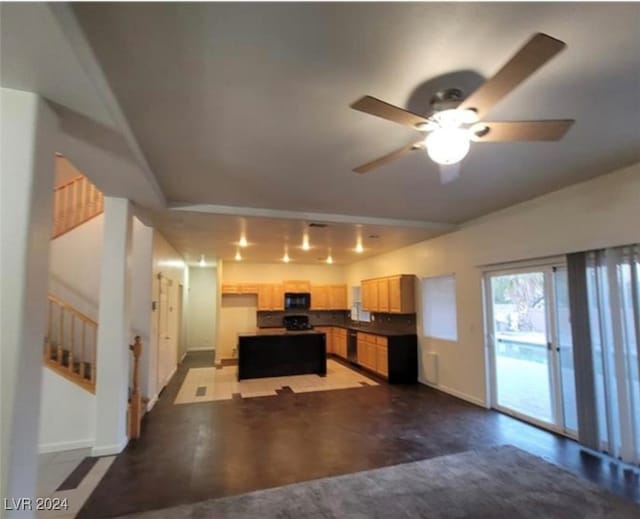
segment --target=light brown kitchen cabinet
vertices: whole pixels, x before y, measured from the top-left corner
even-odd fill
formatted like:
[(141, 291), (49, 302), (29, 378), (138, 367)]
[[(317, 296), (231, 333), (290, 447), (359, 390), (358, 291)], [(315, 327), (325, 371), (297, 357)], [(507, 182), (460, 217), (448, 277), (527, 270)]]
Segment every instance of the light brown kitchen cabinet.
[(415, 277), (411, 275), (397, 275), (388, 277), (363, 280), (361, 283), (362, 291), (361, 295), (362, 309), (369, 312), (392, 313), (415, 313), (415, 296), (414, 283)]
[(347, 330), (342, 328), (333, 327), (332, 332), (332, 345), (334, 354), (346, 359), (347, 357)]
[(376, 280), (378, 296), (378, 312), (382, 312), (386, 313), (389, 312), (389, 278), (382, 278), (377, 280)]
[(288, 281), (284, 281), (283, 286), (284, 284), (284, 293), (310, 293), (311, 289), (310, 281), (290, 280)]
[(347, 285), (328, 285), (328, 306), (330, 310), (344, 310), (348, 309), (347, 292)]
[(272, 284), (272, 309), (276, 311), (284, 311), (284, 288), (282, 284)]
[(223, 295), (228, 294), (240, 294), (240, 288), (239, 284), (235, 283), (223, 283), (222, 286), (222, 291), (221, 291)]
[(411, 275), (397, 275), (389, 278), (389, 313), (415, 313), (415, 277)]
[(284, 310), (284, 293), (281, 285), (277, 284), (258, 284), (257, 289), (258, 298), (257, 305), (257, 311), (271, 311)]
[(223, 283), (222, 286), (222, 295), (254, 294), (258, 294), (258, 285), (254, 283)]
[(362, 283), (362, 288), (361, 301), (363, 310), (371, 312), (378, 312), (378, 286), (376, 280), (364, 280)]
[(329, 287), (326, 285), (315, 285), (311, 287), (311, 310), (326, 310), (330, 309), (329, 300)]
[(333, 339), (333, 327), (316, 327), (315, 329), (320, 332), (325, 333), (325, 337), (326, 351), (327, 354), (334, 354)]
[(385, 345), (376, 345), (376, 372), (383, 376), (388, 377), (388, 347), (385, 343)]

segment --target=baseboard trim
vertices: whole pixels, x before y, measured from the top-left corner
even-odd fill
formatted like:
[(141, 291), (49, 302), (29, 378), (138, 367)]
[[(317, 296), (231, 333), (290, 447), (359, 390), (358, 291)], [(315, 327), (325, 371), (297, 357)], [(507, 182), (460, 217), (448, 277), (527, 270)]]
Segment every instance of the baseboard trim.
[(185, 353), (192, 352), (204, 352), (208, 351), (213, 352), (215, 351), (215, 348), (188, 348)]
[(71, 441), (40, 444), (38, 447), (38, 451), (40, 454), (85, 448), (88, 448), (93, 446), (95, 439), (85, 439), (83, 440), (79, 440)]
[(424, 385), (451, 395), (457, 398), (461, 399), (478, 406), (488, 409), (486, 402), (478, 398), (459, 391), (454, 389), (447, 386), (434, 384), (423, 380), (419, 379), (419, 382)]
[(119, 444), (106, 445), (97, 447), (95, 445), (92, 449), (92, 456), (103, 456), (114, 455), (118, 454), (123, 451), (127, 444), (129, 440), (125, 437)]

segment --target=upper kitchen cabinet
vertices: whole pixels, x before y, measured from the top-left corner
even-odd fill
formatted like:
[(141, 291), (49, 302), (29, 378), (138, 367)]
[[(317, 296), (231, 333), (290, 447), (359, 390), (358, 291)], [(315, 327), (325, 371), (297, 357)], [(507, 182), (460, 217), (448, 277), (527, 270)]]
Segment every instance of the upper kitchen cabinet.
[(361, 297), (362, 309), (369, 312), (378, 312), (378, 287), (377, 280), (374, 279), (370, 280), (363, 280), (361, 284), (362, 288)]
[(311, 285), (311, 310), (348, 310), (347, 293), (347, 285)]
[(376, 280), (378, 295), (378, 312), (386, 313), (390, 311), (389, 300), (389, 278), (382, 278), (377, 280)]
[(258, 285), (254, 283), (223, 283), (222, 286), (222, 291), (221, 291), (223, 295), (228, 295), (235, 294), (233, 295), (244, 294), (257, 294), (258, 290)]
[(257, 311), (269, 311), (284, 310), (284, 295), (283, 286), (279, 284), (258, 284), (257, 289), (258, 298), (257, 305)]
[(411, 275), (399, 275), (388, 278), (389, 288), (389, 312), (407, 314), (416, 312), (415, 299), (415, 276)]
[(311, 293), (311, 286), (309, 281), (297, 281), (284, 281), (284, 293)]
[(362, 306), (363, 310), (371, 312), (388, 313), (415, 313), (415, 305), (414, 276), (410, 275), (398, 275), (381, 278), (363, 280), (361, 284), (362, 288)]
[(344, 310), (348, 309), (347, 290), (347, 285), (329, 285), (328, 288), (329, 309), (334, 310)]
[(329, 287), (325, 285), (313, 285), (311, 288), (311, 303), (310, 310), (329, 310)]

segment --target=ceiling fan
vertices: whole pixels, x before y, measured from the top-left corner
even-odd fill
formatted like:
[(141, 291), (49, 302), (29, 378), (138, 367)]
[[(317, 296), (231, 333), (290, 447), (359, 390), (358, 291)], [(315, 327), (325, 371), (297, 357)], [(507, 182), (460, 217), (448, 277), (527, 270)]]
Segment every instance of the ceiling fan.
[(469, 151), (470, 142), (545, 141), (556, 141), (562, 138), (575, 121), (568, 120), (506, 121), (480, 121), (492, 107), (565, 47), (565, 43), (542, 33), (537, 33), (492, 77), (465, 99), (461, 90), (453, 88), (439, 92), (431, 99), (432, 115), (424, 116), (395, 106), (370, 96), (365, 96), (352, 104), (351, 108), (401, 124), (406, 125), (424, 134), (421, 139), (367, 163), (354, 168), (353, 172), (364, 173), (413, 151), (425, 148), (431, 160), (441, 165), (441, 176), (443, 183), (454, 179), (459, 173), (459, 164)]

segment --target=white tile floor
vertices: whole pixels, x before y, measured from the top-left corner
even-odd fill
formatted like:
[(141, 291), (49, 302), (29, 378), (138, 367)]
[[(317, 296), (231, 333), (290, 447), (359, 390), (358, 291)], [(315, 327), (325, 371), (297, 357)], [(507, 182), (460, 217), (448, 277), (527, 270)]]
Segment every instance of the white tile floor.
[[(226, 366), (219, 370), (214, 367), (206, 368), (193, 368), (189, 370), (173, 404), (183, 404), (233, 399), (233, 394), (240, 394), (242, 398), (277, 395), (276, 390), (288, 385), (294, 393), (298, 393), (363, 387), (362, 383), (369, 385), (379, 385), (376, 381), (331, 359), (327, 359), (327, 377), (322, 377), (313, 374), (292, 376), (237, 380), (237, 366)], [(198, 388), (205, 388), (204, 395), (197, 396)]]
[(115, 457), (106, 457), (100, 458), (87, 474), (79, 485), (74, 489), (55, 491), (66, 479), (84, 458), (90, 455), (91, 449), (87, 448), (49, 453), (39, 454), (38, 498), (49, 497), (67, 500), (68, 507), (64, 510), (38, 512), (37, 518), (73, 518), (93, 491), (108, 469)]

